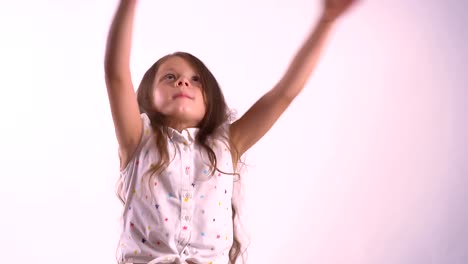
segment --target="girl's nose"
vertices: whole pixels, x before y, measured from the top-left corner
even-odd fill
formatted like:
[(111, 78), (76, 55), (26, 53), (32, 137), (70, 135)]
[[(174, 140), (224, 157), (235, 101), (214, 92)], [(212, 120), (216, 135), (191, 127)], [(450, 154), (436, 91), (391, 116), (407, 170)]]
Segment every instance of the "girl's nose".
[(177, 88), (178, 87), (180, 86), (184, 86), (188, 87), (189, 86), (189, 82), (187, 81), (185, 77), (181, 77), (176, 83)]

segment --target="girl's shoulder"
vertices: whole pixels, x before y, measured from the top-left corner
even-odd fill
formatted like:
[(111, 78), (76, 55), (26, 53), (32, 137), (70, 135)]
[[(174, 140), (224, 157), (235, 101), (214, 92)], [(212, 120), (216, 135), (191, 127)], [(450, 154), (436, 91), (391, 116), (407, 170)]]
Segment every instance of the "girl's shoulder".
[(134, 161), (139, 159), (139, 156), (143, 153), (149, 154), (147, 153), (151, 150), (151, 146), (156, 144), (152, 141), (154, 141), (154, 132), (155, 134), (153, 127), (152, 127), (150, 119), (146, 113), (143, 113), (139, 115), (141, 119), (143, 124), (142, 134), (140, 138), (140, 142), (139, 142), (137, 147), (129, 161), (126, 166), (122, 169), (120, 171), (121, 174), (126, 174), (126, 172), (128, 172), (130, 166)]

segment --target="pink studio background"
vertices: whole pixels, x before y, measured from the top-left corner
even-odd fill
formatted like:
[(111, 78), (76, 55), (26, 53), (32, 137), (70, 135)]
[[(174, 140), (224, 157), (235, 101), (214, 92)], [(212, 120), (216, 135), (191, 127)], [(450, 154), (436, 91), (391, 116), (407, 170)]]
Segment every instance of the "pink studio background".
[[(246, 225), (251, 237), (249, 263), (395, 264), (414, 263), (460, 264), (468, 262), (468, 215), (467, 196), (468, 176), (467, 59), (467, 3), (462, 1), (410, 1), (364, 1), (339, 22), (332, 35), (321, 62), (306, 88), (273, 128), (246, 156), (250, 166), (246, 175)], [(117, 147), (103, 79), (103, 60), (106, 35), (117, 1), (1, 1), (0, 6), (0, 115), (1, 121), (0, 158), (2, 166), (0, 192), (0, 241), (1, 263), (115, 263), (114, 254), (118, 240), (120, 205), (114, 193), (118, 172)], [(318, 1), (293, 0), (261, 1), (158, 1), (142, 0), (138, 9), (132, 58), (134, 81), (137, 86), (144, 72), (154, 60), (167, 53), (179, 50), (189, 51), (202, 59), (218, 78), (230, 106), (241, 114), (277, 81), (318, 15)]]

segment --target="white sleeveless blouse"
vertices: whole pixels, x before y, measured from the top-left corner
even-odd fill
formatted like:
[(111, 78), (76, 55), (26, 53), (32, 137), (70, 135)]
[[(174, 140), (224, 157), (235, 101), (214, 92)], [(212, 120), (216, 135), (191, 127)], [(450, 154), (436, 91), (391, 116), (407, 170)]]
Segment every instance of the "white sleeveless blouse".
[[(118, 263), (185, 263), (189, 261), (199, 264), (228, 264), (228, 254), (233, 242), (233, 227), (231, 201), (233, 192), (233, 168), (231, 153), (226, 145), (221, 140), (217, 140), (212, 148), (217, 158), (217, 166), (220, 171), (215, 171), (215, 175), (210, 175), (210, 164), (207, 154), (194, 141), (198, 128), (188, 128), (181, 133), (176, 130), (169, 129), (170, 135), (167, 140), (170, 163), (162, 173), (153, 177), (149, 183), (149, 171), (157, 163), (159, 156), (149, 118), (146, 114), (142, 114), (144, 129), (141, 141), (132, 159), (121, 172), (122, 188), (122, 195), (125, 203), (122, 218), (122, 230), (117, 255)], [(227, 136), (227, 125), (221, 128)]]

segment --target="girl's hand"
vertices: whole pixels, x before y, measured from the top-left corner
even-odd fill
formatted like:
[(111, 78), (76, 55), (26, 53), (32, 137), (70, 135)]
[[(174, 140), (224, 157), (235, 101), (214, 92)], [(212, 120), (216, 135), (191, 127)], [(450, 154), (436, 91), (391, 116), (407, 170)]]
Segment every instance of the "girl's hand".
[(359, 0), (321, 0), (323, 1), (323, 5), (324, 11), (323, 9), (322, 19), (326, 21), (334, 21), (348, 10), (350, 9), (350, 7), (354, 5)]

